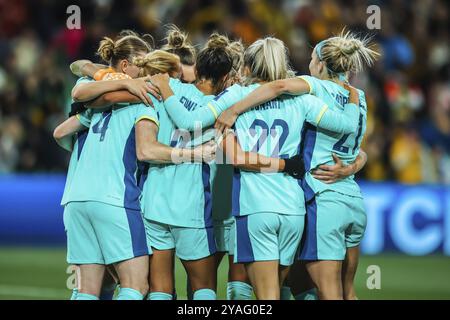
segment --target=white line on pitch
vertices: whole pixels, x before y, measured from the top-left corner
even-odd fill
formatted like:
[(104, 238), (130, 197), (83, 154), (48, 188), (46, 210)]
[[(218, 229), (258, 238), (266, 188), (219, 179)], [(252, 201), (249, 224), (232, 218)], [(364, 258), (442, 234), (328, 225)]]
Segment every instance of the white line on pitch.
[(71, 290), (66, 290), (47, 288), (26, 286), (10, 285), (0, 285), (0, 296), (15, 296), (31, 298), (50, 299), (50, 298), (57, 299), (64, 299), (61, 297), (65, 297), (69, 298), (71, 294)]

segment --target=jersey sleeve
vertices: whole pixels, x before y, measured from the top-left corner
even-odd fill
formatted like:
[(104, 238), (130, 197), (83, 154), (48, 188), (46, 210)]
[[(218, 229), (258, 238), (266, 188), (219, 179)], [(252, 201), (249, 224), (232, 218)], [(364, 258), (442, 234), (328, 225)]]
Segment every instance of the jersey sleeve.
[(323, 101), (315, 97), (308, 95), (302, 97), (301, 101), (306, 109), (305, 117), (307, 122), (317, 127), (338, 133), (349, 134), (355, 132), (357, 129), (359, 121), (359, 107), (354, 104), (346, 104), (343, 111), (330, 109)]
[[(225, 90), (212, 101), (192, 111), (187, 110), (176, 95), (169, 97), (164, 104), (169, 115), (178, 128), (192, 131), (196, 129), (196, 126), (200, 124), (203, 127), (208, 127), (214, 124), (219, 115), (225, 110), (242, 99), (241, 86), (236, 85)], [(171, 83), (171, 87), (175, 93), (177, 88), (173, 88)]]
[(243, 99), (243, 91), (241, 86), (236, 84), (226, 89), (221, 93), (212, 101), (208, 104), (208, 108), (212, 111), (217, 119), (221, 113)]
[(319, 88), (318, 79), (311, 76), (310, 76), (305, 75), (297, 77), (303, 80), (307, 83), (308, 83), (310, 89), (309, 94), (313, 95), (317, 95), (318, 89)]
[[(86, 110), (76, 115), (76, 117), (82, 125), (88, 128), (90, 127), (90, 124), (93, 112), (89, 109)], [(93, 82), (95, 81), (91, 78), (87, 77), (80, 77), (76, 82), (75, 86), (76, 86), (83, 83), (88, 83)]]
[(91, 78), (87, 77), (82, 77), (78, 79), (75, 86), (83, 83), (88, 83), (96, 81)]
[(179, 88), (182, 86), (182, 82), (179, 79), (171, 78), (169, 80), (169, 85), (174, 92), (179, 92)]
[(92, 111), (93, 110), (89, 109), (83, 112), (76, 115), (77, 118), (82, 125), (88, 128), (90, 127), (92, 115)]
[[(158, 115), (156, 111), (153, 107), (149, 107), (141, 103), (141, 104), (136, 105), (136, 109), (135, 122), (136, 125), (139, 121), (145, 120), (149, 120), (153, 122), (159, 127), (159, 119)], [(152, 101), (154, 102), (154, 104), (159, 102)], [(156, 104), (155, 107), (157, 107)]]
[(170, 97), (164, 102), (164, 106), (169, 116), (178, 128), (183, 129), (190, 131), (194, 131), (199, 124), (203, 127), (207, 127), (212, 125), (215, 120), (214, 116), (210, 110), (206, 106), (202, 106), (191, 111), (187, 110), (183, 104), (180, 100), (181, 96), (179, 94), (182, 90), (182, 84), (180, 80), (171, 78), (169, 81), (169, 85), (174, 93), (174, 95)]
[(164, 103), (165, 108), (170, 117), (175, 124), (178, 128), (183, 129), (190, 131), (194, 131), (199, 123), (203, 127), (208, 127), (214, 124), (216, 118), (214, 114), (211, 109), (206, 106), (201, 106), (192, 111), (187, 110), (184, 105), (180, 102), (179, 97), (174, 95), (167, 99)]

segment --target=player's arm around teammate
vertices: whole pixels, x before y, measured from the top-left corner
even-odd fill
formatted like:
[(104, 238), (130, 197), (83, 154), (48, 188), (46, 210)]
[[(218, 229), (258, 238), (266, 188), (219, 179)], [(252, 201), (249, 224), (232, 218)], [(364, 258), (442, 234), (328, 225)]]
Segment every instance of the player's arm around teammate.
[[(160, 74), (152, 77), (151, 80), (159, 89), (164, 100), (166, 109), (175, 123), (192, 130), (194, 129), (194, 124), (198, 121), (204, 128), (212, 125), (219, 115), (244, 98), (235, 92), (239, 92), (239, 86), (234, 86), (224, 91), (206, 106), (197, 109), (192, 112), (187, 111), (174, 94), (169, 84), (169, 76)], [(343, 112), (338, 112), (330, 109), (325, 103), (321, 104), (313, 104), (319, 106), (317, 110), (310, 108), (307, 111), (310, 116), (306, 119), (319, 127), (338, 133), (342, 133), (346, 134), (355, 132), (358, 126), (359, 114), (358, 106), (359, 102), (359, 98), (357, 93), (353, 100), (351, 100), (346, 105)], [(219, 128), (222, 133), (225, 127), (216, 124), (216, 129)], [(255, 91), (261, 88), (260, 86)]]
[[(222, 112), (215, 125), (215, 128), (222, 131), (233, 126), (238, 116), (250, 108), (275, 98), (283, 94), (298, 95), (306, 94), (311, 92), (311, 88), (309, 83), (304, 79), (299, 77), (288, 79), (278, 80), (262, 85), (244, 99), (238, 102), (231, 107)], [(344, 165), (336, 155), (332, 155), (337, 165), (331, 166), (323, 165), (313, 171), (313, 177), (326, 183), (332, 183), (352, 175), (360, 171), (364, 166), (367, 160), (367, 156), (365, 152), (361, 150), (355, 162), (350, 165)], [(354, 128), (350, 128), (346, 133), (351, 133)], [(339, 118), (335, 120), (339, 123)]]
[[(169, 75), (173, 78), (179, 78), (182, 74), (182, 69), (180, 60), (178, 56), (162, 50), (155, 50), (142, 57), (138, 57), (133, 60), (133, 65), (139, 68), (138, 78), (133, 81), (122, 80), (126, 83), (127, 90), (113, 90), (103, 93), (87, 104), (89, 108), (103, 108), (115, 104), (122, 104), (139, 103), (142, 99), (142, 95), (146, 96), (144, 103), (149, 105), (153, 105), (152, 101), (148, 95), (148, 93), (160, 101), (159, 90), (150, 83), (150, 75), (169, 70)], [(120, 74), (109, 68), (107, 69), (99, 69), (95, 74), (92, 70), (89, 72), (82, 71), (82, 75), (92, 77), (95, 81), (106, 80), (110, 80), (118, 78), (123, 78), (127, 74)]]
[(81, 114), (76, 116), (72, 116), (56, 127), (53, 133), (54, 138), (60, 147), (70, 152), (72, 151), (73, 147), (73, 134), (74, 134), (80, 131), (85, 130), (89, 127), (83, 125), (82, 120), (80, 121)]
[[(179, 257), (187, 273), (193, 293), (193, 300), (210, 300), (216, 298), (216, 288), (217, 284), (215, 254), (216, 250), (212, 223), (211, 190), (211, 185), (215, 175), (214, 164), (193, 164), (177, 166), (166, 166), (150, 171), (148, 181), (153, 181), (144, 191), (144, 200), (146, 204), (144, 211), (147, 220), (154, 253), (152, 260), (152, 274), (150, 299), (172, 299), (173, 287), (173, 277), (170, 273), (173, 269), (173, 259), (174, 253)], [(217, 41), (218, 35), (210, 36), (208, 42), (198, 55), (196, 65), (198, 78), (195, 84), (184, 84), (177, 80), (171, 80), (169, 85), (174, 86), (173, 90), (179, 94), (187, 105), (181, 107), (192, 109), (200, 108), (207, 101), (213, 99), (215, 94), (221, 91), (231, 67), (231, 62), (226, 43)], [(181, 126), (168, 115), (165, 107), (160, 111), (162, 120), (160, 140), (173, 146), (180, 146), (184, 143), (178, 138)], [(164, 179), (165, 186), (156, 190), (159, 179)], [(165, 203), (183, 203), (182, 207), (177, 207)], [(221, 62), (220, 67), (217, 71), (217, 61)], [(171, 177), (169, 181), (164, 177)], [(155, 194), (159, 195), (154, 199)]]
[[(139, 187), (133, 177), (137, 168), (135, 147), (128, 142), (131, 133), (134, 129), (134, 125), (144, 119), (157, 119), (150, 109), (142, 105), (120, 110), (108, 110), (95, 114), (95, 124), (91, 126), (83, 142), (85, 152), (77, 154), (81, 161), (78, 162), (71, 188), (71, 194), (64, 217), (68, 238), (68, 263), (79, 265), (80, 275), (78, 300), (85, 299), (95, 300), (99, 298), (106, 265), (113, 265), (120, 279), (121, 287), (118, 299), (142, 299), (148, 290), (148, 259), (149, 251), (143, 231), (143, 223), (137, 196)], [(104, 39), (99, 48), (102, 57), (118, 70), (124, 73), (129, 72), (130, 77), (134, 75), (135, 67), (129, 65), (129, 61), (150, 49), (148, 44), (137, 36), (128, 36), (119, 39), (116, 43), (110, 39)], [(110, 181), (115, 187), (110, 189), (99, 186), (89, 169), (94, 168), (98, 181)], [(98, 166), (86, 160), (91, 157), (96, 160), (103, 158), (109, 160)], [(79, 83), (78, 88), (88, 88), (93, 83)], [(107, 84), (113, 81), (105, 81), (102, 85)], [(68, 132), (56, 133), (63, 135)]]
[[(109, 81), (99, 81), (88, 83), (81, 83), (75, 86), (72, 91), (72, 97), (75, 102), (88, 102), (100, 96), (105, 93), (115, 91), (126, 90), (138, 97), (143, 102), (147, 104), (152, 103), (147, 93), (152, 92), (152, 89), (147, 82), (145, 78), (136, 79), (139, 75), (140, 68), (133, 63), (134, 57), (144, 56), (152, 50), (150, 44), (136, 35), (128, 35), (120, 37), (115, 41), (107, 37), (102, 40), (99, 47), (98, 52), (102, 59), (109, 64), (109, 67), (112, 71), (119, 70), (128, 76), (128, 79), (115, 80)], [(97, 67), (93, 66), (87, 70), (81, 70), (87, 75), (92, 76), (92, 72)]]
[(316, 179), (321, 181), (327, 184), (331, 184), (346, 178), (354, 175), (364, 168), (364, 167), (367, 162), (367, 154), (361, 149), (355, 161), (347, 165), (345, 165), (341, 159), (337, 155), (333, 153), (333, 159), (335, 163), (334, 165), (322, 165), (312, 171), (312, 176)]
[(136, 124), (136, 147), (138, 160), (158, 164), (172, 164), (201, 162), (209, 162), (213, 160), (215, 156), (216, 144), (211, 141), (192, 149), (190, 148), (173, 148), (158, 142), (158, 126), (155, 122), (149, 121), (141, 121)]

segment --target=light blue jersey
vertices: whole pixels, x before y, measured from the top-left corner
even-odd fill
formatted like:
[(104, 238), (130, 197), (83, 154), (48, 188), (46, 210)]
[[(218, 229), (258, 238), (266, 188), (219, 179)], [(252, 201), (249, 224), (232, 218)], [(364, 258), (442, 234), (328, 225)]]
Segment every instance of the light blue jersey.
[[(188, 112), (179, 101), (179, 95), (175, 95), (166, 100), (165, 105), (167, 111), (171, 118), (180, 126), (187, 128), (194, 129), (193, 123), (196, 122), (202, 126), (207, 127), (213, 125), (219, 114), (236, 103), (241, 100), (252, 91), (255, 87), (251, 85), (251, 89), (246, 89), (238, 85), (234, 85), (223, 92), (214, 99), (204, 106)], [(309, 112), (311, 122), (331, 130), (338, 132), (350, 133), (355, 131), (359, 115), (359, 110), (354, 106), (348, 105), (344, 112), (335, 112), (331, 110), (323, 103), (310, 96), (306, 99), (316, 100), (314, 107), (309, 111), (304, 110), (304, 112)], [(308, 108), (308, 103), (304, 104), (300, 103), (301, 108)], [(303, 123), (305, 119), (299, 119)], [(301, 143), (299, 138), (298, 143)], [(172, 81), (171, 86), (173, 90)]]
[[(61, 205), (66, 205), (70, 196), (70, 192), (72, 184), (73, 177), (75, 174), (76, 168), (82, 152), (88, 133), (88, 128), (90, 127), (90, 123), (92, 112), (86, 111), (81, 113), (76, 116), (82, 125), (83, 125), (87, 128), (79, 132), (74, 135), (73, 140), (74, 142), (69, 164), (63, 196), (61, 201)], [(83, 83), (93, 82), (94, 80), (84, 77), (77, 80), (76, 85)], [(72, 103), (74, 102), (72, 99)]]
[(88, 135), (84, 143), (83, 152), (76, 168), (76, 173), (72, 178), (70, 195), (66, 198), (66, 202), (94, 201), (134, 210), (140, 210), (140, 202), (142, 179), (144, 179), (144, 166), (136, 160), (135, 124), (145, 118), (158, 124), (158, 117), (155, 110), (142, 104), (135, 104), (122, 108), (113, 108), (108, 111), (93, 113)]
[[(144, 186), (143, 199), (143, 211), (146, 219), (173, 226), (191, 228), (212, 227), (212, 192), (211, 187), (216, 171), (216, 166), (198, 163), (185, 163), (176, 165), (151, 165), (148, 172), (148, 177)], [(156, 101), (155, 107), (158, 112), (160, 124), (158, 139), (160, 143), (179, 148), (184, 148), (203, 143), (204, 137), (203, 132), (197, 133), (198, 137), (191, 132), (195, 127), (193, 121), (189, 131), (178, 128), (167, 112), (165, 106)], [(171, 79), (170, 85), (175, 94), (172, 99), (174, 103), (179, 103), (185, 111), (192, 112), (209, 103), (215, 96), (206, 96), (192, 84), (184, 84), (177, 80)]]
[[(309, 94), (297, 97), (283, 97), (266, 103), (250, 110), (239, 117), (235, 125), (236, 135), (243, 151), (256, 152), (268, 157), (283, 158), (289, 158), (300, 153), (301, 135), (305, 121), (316, 126), (319, 125), (338, 132), (351, 132), (355, 128), (359, 112), (357, 107), (350, 104), (345, 112), (337, 113), (332, 111), (319, 99)], [(236, 169), (233, 184), (233, 215), (240, 216), (263, 212), (270, 212), (289, 215), (305, 215), (304, 196), (299, 181), (283, 173), (255, 173)], [(235, 85), (226, 90), (208, 105), (219, 113), (244, 98), (260, 85), (255, 84), (247, 87)]]
[[(367, 116), (367, 108), (365, 96), (363, 92), (359, 90), (360, 108), (360, 113), (358, 123), (358, 128), (353, 132), (344, 134), (331, 132), (327, 130), (310, 125), (305, 127), (303, 139), (304, 143), (303, 153), (307, 172), (323, 164), (333, 165), (332, 153), (334, 153), (347, 164), (355, 161), (359, 153), (362, 140), (366, 130)], [(340, 111), (344, 110), (344, 105), (349, 101), (349, 92), (339, 85), (331, 81), (318, 79), (310, 76), (301, 76), (310, 86), (310, 93), (324, 101), (333, 110)], [(332, 184), (326, 184), (313, 178), (311, 174), (307, 173), (306, 178), (307, 185), (305, 190), (309, 199), (315, 194), (320, 193), (326, 190), (331, 190), (351, 196), (362, 197), (359, 187), (352, 176)]]

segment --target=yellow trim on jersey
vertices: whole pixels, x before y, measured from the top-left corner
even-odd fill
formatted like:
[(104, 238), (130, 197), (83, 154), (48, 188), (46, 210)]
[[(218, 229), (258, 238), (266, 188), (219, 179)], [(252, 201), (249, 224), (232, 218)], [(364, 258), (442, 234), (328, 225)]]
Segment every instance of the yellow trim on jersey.
[(209, 109), (213, 112), (215, 119), (219, 118), (218, 117), (218, 113), (215, 108), (211, 103), (207, 103), (209, 104), (207, 105)]
[(307, 79), (302, 76), (299, 76), (298, 78), (303, 80), (308, 84), (309, 88), (309, 94), (313, 94), (313, 88), (311, 84)]
[(324, 105), (321, 110), (319, 114), (316, 119), (316, 124), (319, 124), (323, 116), (328, 109), (329, 108), (328, 105)]
[(141, 121), (144, 120), (149, 120), (153, 122), (159, 127), (159, 121), (152, 117), (148, 116), (143, 116), (139, 118), (138, 118), (135, 123), (136, 124)]

